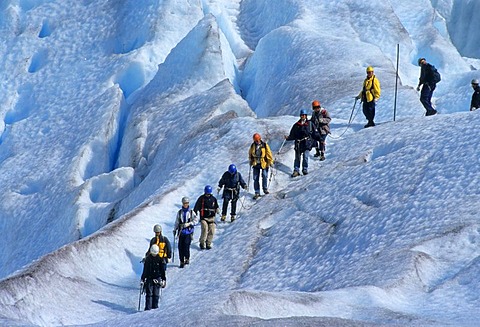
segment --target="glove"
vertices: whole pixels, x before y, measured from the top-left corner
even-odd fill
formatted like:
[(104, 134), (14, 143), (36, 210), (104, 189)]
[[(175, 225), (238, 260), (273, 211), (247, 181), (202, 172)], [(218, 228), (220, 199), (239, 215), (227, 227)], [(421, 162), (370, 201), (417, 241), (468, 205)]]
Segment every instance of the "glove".
[(419, 91), (420, 91), (420, 87), (421, 89), (420, 85), (418, 85), (416, 90)]
[(217, 193), (219, 193), (221, 189), (221, 187), (217, 187)]
[(145, 262), (145, 258), (146, 257), (142, 258), (141, 263), (144, 263)]
[(176, 234), (176, 230), (173, 230), (173, 235), (175, 238)]
[(246, 190), (247, 190), (247, 185), (243, 186), (243, 189)]
[(355, 98), (355, 100), (359, 100), (360, 98), (361, 97), (357, 95)]
[(187, 222), (184, 224), (184, 228), (186, 228), (190, 226), (191, 226), (191, 222)]

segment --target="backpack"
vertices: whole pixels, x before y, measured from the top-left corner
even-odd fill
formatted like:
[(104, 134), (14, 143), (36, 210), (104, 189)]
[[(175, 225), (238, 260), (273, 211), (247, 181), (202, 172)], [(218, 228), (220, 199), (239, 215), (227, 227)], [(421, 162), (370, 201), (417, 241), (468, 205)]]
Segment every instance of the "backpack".
[[(191, 225), (189, 227), (181, 229), (181, 233), (185, 235), (189, 235), (193, 233), (194, 231), (194, 227), (195, 226)], [(183, 220), (182, 209), (180, 209), (178, 213), (178, 216), (181, 222), (183, 222)], [(189, 210), (190, 214), (190, 218), (193, 219), (193, 210), (191, 209)], [(193, 224), (193, 221), (192, 222)]]
[(440, 82), (441, 80), (441, 76), (437, 69), (432, 64), (431, 69), (432, 73), (431, 75), (432, 83), (436, 84)]

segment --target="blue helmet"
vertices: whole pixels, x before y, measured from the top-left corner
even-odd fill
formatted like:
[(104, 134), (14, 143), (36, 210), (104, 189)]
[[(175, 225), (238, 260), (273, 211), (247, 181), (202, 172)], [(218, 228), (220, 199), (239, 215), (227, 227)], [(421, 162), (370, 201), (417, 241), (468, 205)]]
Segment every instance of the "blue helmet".
[(211, 186), (210, 185), (206, 185), (204, 189), (204, 193), (207, 194), (212, 194), (213, 192), (213, 190)]
[(308, 115), (307, 110), (305, 109), (301, 109), (300, 114), (300, 116), (304, 115)]
[(228, 168), (228, 170), (231, 174), (235, 174), (237, 171), (236, 165), (235, 164), (231, 164)]

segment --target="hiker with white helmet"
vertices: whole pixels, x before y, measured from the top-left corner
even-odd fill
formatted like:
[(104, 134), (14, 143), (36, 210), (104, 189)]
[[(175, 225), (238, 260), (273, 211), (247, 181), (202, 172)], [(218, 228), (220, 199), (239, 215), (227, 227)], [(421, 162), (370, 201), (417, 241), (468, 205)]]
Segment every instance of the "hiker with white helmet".
[(479, 80), (477, 79), (473, 79), (471, 82), (472, 87), (474, 91), (474, 92), (472, 95), (471, 103), (470, 107), (470, 111), (474, 111), (478, 109), (480, 109), (480, 91)]
[(194, 231), (194, 227), (198, 221), (196, 213), (191, 209), (189, 205), (190, 201), (188, 197), (182, 197), (182, 207), (177, 213), (173, 235), (175, 238), (178, 234), (178, 249), (180, 261), (180, 268), (184, 268), (185, 265), (189, 264), (190, 254), (190, 250), (191, 242), (193, 238)]
[[(152, 245), (157, 245), (159, 249), (158, 256), (162, 259), (163, 267), (162, 280), (165, 281), (165, 272), (167, 264), (171, 260), (172, 254), (171, 245), (167, 237), (162, 235), (162, 228), (160, 224), (156, 224), (153, 229), (155, 235), (150, 241), (149, 249), (147, 252), (143, 261), (145, 262), (148, 257), (151, 253)], [(161, 285), (164, 287), (166, 285)]]
[(158, 224), (154, 226), (155, 237), (150, 242), (151, 245), (144, 261), (144, 266), (141, 278), (141, 282), (146, 294), (145, 301), (145, 310), (155, 309), (158, 308), (160, 289), (166, 287), (166, 265), (171, 257), (171, 248), (169, 240), (164, 236), (162, 236), (162, 227)]

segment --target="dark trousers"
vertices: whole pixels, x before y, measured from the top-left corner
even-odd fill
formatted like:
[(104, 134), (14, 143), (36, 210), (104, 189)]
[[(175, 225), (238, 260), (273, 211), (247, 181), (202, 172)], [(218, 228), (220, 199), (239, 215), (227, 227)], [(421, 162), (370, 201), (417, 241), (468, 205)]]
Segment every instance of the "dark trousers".
[(322, 135), (321, 133), (320, 135), (320, 139), (317, 144), (317, 150), (322, 151), (320, 152), (325, 152), (326, 146), (325, 148), (327, 134)]
[(261, 169), (261, 165), (258, 165), (253, 167), (253, 171), (254, 187), (255, 193), (260, 193), (260, 181), (259, 183), (260, 176), (260, 172), (261, 170), (262, 182), (262, 186), (263, 190), (268, 190), (267, 184), (268, 171), (268, 167), (265, 169)]
[(180, 260), (181, 264), (185, 262), (185, 259), (189, 260), (190, 256), (190, 249), (192, 238), (192, 234), (186, 234), (180, 233), (179, 238), (178, 244), (178, 248)]
[(368, 102), (364, 101), (363, 104), (363, 113), (365, 116), (369, 124), (374, 124), (375, 112), (375, 101)]
[(222, 215), (226, 215), (228, 207), (229, 202), (231, 201), (231, 215), (236, 215), (236, 207), (238, 198), (236, 190), (232, 189), (225, 189), (223, 195)]
[(433, 95), (433, 91), (435, 90), (436, 86), (430, 87), (429, 84), (424, 84), (421, 91), (420, 100), (427, 112), (427, 114), (429, 114), (435, 111), (431, 103), (431, 99)]
[(147, 281), (145, 287), (146, 298), (145, 299), (145, 310), (156, 309), (158, 308), (159, 297), (160, 293), (160, 280), (158, 280), (158, 283), (155, 283), (153, 279), (147, 279)]

